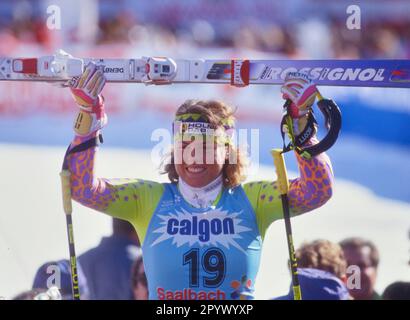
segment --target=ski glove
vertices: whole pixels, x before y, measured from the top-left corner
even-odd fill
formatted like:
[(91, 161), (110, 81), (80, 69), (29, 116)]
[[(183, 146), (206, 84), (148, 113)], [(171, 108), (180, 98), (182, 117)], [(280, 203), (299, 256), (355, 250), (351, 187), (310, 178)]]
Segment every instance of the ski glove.
[(291, 103), (289, 111), (292, 118), (299, 118), (305, 115), (314, 103), (318, 91), (315, 84), (313, 82), (306, 74), (298, 72), (291, 72), (286, 75), (285, 81), (281, 89), (283, 95), (282, 97), (287, 100), (289, 99), (292, 103)]
[(86, 67), (82, 75), (81, 76), (72, 78), (70, 82), (70, 89), (73, 97), (80, 109), (79, 113), (74, 123), (74, 130), (78, 136), (87, 136), (103, 127), (107, 124), (108, 118), (104, 110), (104, 99), (100, 94), (106, 82), (103, 71), (92, 62), (90, 62)]

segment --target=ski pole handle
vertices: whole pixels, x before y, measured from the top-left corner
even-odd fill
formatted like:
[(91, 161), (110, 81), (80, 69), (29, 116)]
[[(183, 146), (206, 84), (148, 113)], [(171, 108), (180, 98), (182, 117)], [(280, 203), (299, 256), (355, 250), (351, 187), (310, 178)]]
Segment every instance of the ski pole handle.
[(70, 182), (70, 178), (71, 174), (69, 170), (62, 170), (60, 173), (61, 182), (62, 186), (63, 206), (65, 214), (67, 215), (71, 215), (72, 211), (71, 191)]
[(272, 149), (271, 153), (273, 157), (277, 178), (278, 186), (280, 194), (283, 195), (287, 194), (289, 189), (289, 185), (286, 168), (282, 151), (281, 149)]

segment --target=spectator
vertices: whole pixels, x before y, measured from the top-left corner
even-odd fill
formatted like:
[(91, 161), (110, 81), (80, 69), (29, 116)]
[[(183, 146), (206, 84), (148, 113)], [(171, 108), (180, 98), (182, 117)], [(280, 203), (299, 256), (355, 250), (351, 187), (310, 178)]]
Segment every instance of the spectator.
[(384, 291), (382, 295), (383, 300), (410, 300), (410, 282), (395, 282), (391, 284), (390, 284)]
[(379, 262), (379, 254), (377, 249), (371, 241), (356, 237), (346, 239), (340, 242), (340, 244), (343, 250), (348, 266), (357, 266), (360, 270), (360, 284), (359, 288), (352, 288), (349, 290), (352, 297), (357, 300), (376, 300), (381, 299), (380, 295), (374, 289), (377, 277), (377, 269)]
[(95, 300), (103, 300), (107, 299), (114, 300), (129, 300), (133, 299), (131, 284), (131, 268), (134, 261), (141, 254), (139, 241), (133, 226), (129, 223), (125, 221), (117, 219), (113, 219), (113, 235), (103, 238), (98, 246), (86, 252), (79, 256), (79, 260), (87, 281), (90, 292), (90, 299)]
[(143, 260), (142, 256), (139, 256), (135, 261), (132, 267), (132, 284), (133, 296), (135, 300), (148, 300), (148, 289), (147, 280), (144, 268)]
[(310, 243), (304, 243), (300, 248), (296, 250), (296, 256), (299, 268), (312, 268), (327, 271), (343, 281), (346, 281), (346, 271), (347, 265), (342, 248), (338, 244), (325, 240), (316, 240)]
[[(322, 270), (310, 268), (298, 268), (298, 275), (301, 291), (302, 300), (349, 300), (350, 296), (347, 288), (343, 282), (333, 274)], [(289, 294), (273, 299), (274, 300), (294, 300), (292, 284), (288, 293)]]
[[(298, 261), (298, 274), (303, 300), (347, 300), (351, 298), (345, 284), (346, 278), (346, 266), (347, 264), (340, 246), (327, 240), (316, 240), (312, 242), (303, 244), (296, 252), (296, 257)], [(293, 300), (293, 289), (292, 284), (287, 295), (274, 299), (276, 300)]]
[[(31, 288), (39, 294), (45, 292), (53, 286), (57, 287), (60, 291), (63, 300), (73, 300), (72, 291), (71, 272), (70, 265), (68, 260), (61, 260), (44, 263), (37, 271)], [(87, 281), (81, 268), (77, 263), (77, 268), (78, 282), (81, 299), (86, 300), (89, 298), (89, 293), (87, 285)]]

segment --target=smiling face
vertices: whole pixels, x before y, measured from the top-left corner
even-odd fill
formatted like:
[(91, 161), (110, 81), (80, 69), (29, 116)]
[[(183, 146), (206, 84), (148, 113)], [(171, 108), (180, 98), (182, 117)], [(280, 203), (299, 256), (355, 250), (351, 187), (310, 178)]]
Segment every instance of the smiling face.
[[(177, 183), (180, 178), (190, 186), (199, 188), (208, 185), (224, 172), (223, 185), (229, 188), (239, 185), (244, 179), (247, 163), (246, 158), (236, 147), (236, 136), (234, 111), (232, 107), (220, 101), (210, 100), (187, 100), (177, 109), (172, 126), (173, 136), (173, 152), (170, 161), (164, 161), (164, 171), (172, 183)], [(209, 145), (208, 140), (213, 140), (213, 144)], [(224, 165), (229, 161), (228, 167)], [(203, 142), (207, 142), (205, 146)]]
[(222, 172), (226, 156), (226, 147), (222, 144), (204, 142), (201, 140), (195, 140), (191, 142), (184, 141), (175, 144), (174, 149), (175, 169), (180, 178), (189, 185), (196, 188), (203, 187), (207, 185), (217, 178)]

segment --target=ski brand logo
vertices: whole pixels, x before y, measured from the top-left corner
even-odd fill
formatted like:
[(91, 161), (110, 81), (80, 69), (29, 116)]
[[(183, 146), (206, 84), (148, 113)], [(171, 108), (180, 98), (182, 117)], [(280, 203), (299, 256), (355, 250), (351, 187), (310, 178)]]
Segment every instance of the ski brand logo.
[(230, 214), (225, 210), (215, 209), (208, 212), (194, 215), (182, 209), (183, 210), (167, 215), (159, 215), (161, 226), (152, 232), (160, 235), (150, 246), (154, 246), (166, 240), (171, 239), (173, 244), (179, 247), (185, 244), (193, 245), (198, 243), (201, 247), (207, 245), (222, 245), (226, 247), (233, 246), (244, 252), (243, 248), (236, 241), (242, 238), (242, 232), (252, 231), (251, 229), (240, 224), (243, 220), (239, 218), (241, 212)]
[(207, 77), (207, 79), (212, 80), (219, 80), (226, 79), (226, 80), (231, 78), (231, 63), (226, 63), (220, 62), (222, 63), (214, 63), (211, 68), (208, 72)]
[(110, 67), (105, 67), (104, 69), (104, 73), (124, 73), (124, 69), (122, 66), (121, 68), (117, 67), (112, 68)]
[(385, 81), (384, 73), (385, 69), (381, 68), (380, 69), (370, 68), (363, 69), (361, 68), (327, 68), (323, 67), (307, 68), (303, 68), (299, 69), (292, 67), (286, 69), (266, 66), (260, 76), (260, 79), (273, 80), (285, 79), (286, 75), (290, 72), (299, 72), (307, 74), (311, 79), (316, 80), (345, 81), (376, 81)]
[(308, 127), (305, 133), (300, 137), (298, 137), (298, 140), (299, 144), (304, 144), (309, 137), (311, 136), (313, 129), (312, 127)]
[(403, 68), (401, 69), (399, 68), (391, 72), (391, 74), (390, 81), (395, 82), (410, 82), (410, 69), (407, 69)]

